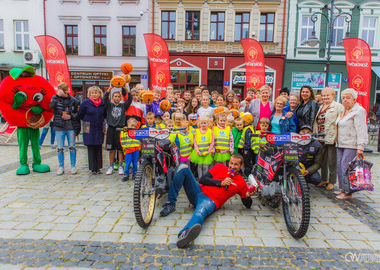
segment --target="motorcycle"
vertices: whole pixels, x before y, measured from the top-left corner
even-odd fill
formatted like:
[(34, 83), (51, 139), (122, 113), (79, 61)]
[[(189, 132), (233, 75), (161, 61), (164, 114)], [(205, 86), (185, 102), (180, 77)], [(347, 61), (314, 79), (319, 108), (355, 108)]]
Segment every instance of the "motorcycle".
[[(308, 229), (310, 218), (310, 200), (308, 187), (302, 172), (304, 169), (298, 158), (298, 145), (307, 145), (318, 135), (289, 133), (279, 135), (273, 134), (267, 134), (266, 139), (268, 143), (262, 146), (258, 155), (257, 163), (253, 169), (253, 173), (249, 175), (248, 179), (251, 184), (256, 186), (258, 191), (258, 197), (263, 205), (267, 205), (274, 209), (279, 207), (282, 203), (283, 214), (288, 231), (295, 239), (300, 239), (305, 235)], [(252, 136), (260, 136), (253, 133)]]
[(123, 131), (128, 132), (128, 136), (134, 139), (139, 139), (141, 142), (141, 156), (139, 165), (134, 182), (133, 199), (134, 212), (136, 220), (140, 227), (147, 228), (152, 221), (155, 209), (156, 199), (161, 198), (163, 194), (167, 193), (174, 175), (175, 169), (179, 162), (178, 151), (178, 147), (172, 145), (168, 138), (170, 134), (184, 129), (185, 128), (170, 129), (156, 129), (152, 128), (138, 129), (132, 129), (124, 128)]

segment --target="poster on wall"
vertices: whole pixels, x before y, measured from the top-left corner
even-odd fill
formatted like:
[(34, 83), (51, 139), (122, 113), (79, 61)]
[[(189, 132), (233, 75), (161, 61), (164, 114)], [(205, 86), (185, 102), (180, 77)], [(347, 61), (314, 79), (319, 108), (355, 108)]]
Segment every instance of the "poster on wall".
[[(299, 90), (302, 86), (307, 85), (311, 87), (316, 91), (324, 89), (326, 73), (304, 72), (293, 72), (292, 75), (292, 91), (299, 91)], [(342, 74), (340, 73), (330, 73), (329, 75), (328, 82), (328, 86), (332, 88), (337, 91), (339, 91), (341, 87), (341, 80)]]

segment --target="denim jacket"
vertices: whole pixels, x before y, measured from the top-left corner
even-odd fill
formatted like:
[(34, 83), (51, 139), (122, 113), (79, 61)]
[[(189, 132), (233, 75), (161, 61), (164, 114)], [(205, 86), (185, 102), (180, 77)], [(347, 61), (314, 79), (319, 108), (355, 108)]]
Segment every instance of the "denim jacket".
[[(281, 134), (289, 132), (296, 132), (296, 126), (294, 122), (293, 118), (286, 118), (285, 115), (288, 112), (283, 111), (282, 113), (283, 117), (281, 118), (279, 122), (280, 130)], [(270, 119), (271, 121), (272, 122), (275, 112), (274, 110), (273, 112)]]

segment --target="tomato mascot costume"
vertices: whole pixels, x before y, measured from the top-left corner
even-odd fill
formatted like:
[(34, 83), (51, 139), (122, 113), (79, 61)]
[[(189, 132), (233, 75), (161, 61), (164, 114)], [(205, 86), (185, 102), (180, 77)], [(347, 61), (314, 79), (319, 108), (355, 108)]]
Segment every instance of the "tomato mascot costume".
[(55, 95), (55, 90), (47, 80), (40, 76), (35, 75), (35, 71), (33, 67), (29, 66), (22, 68), (14, 68), (10, 70), (10, 76), (8, 76), (0, 83), (0, 110), (3, 116), (10, 126), (17, 126), (17, 139), (19, 147), (19, 158), (21, 166), (16, 171), (16, 175), (25, 175), (30, 173), (27, 156), (29, 141), (31, 142), (33, 161), (32, 168), (34, 172), (44, 173), (50, 171), (50, 167), (45, 164), (41, 164), (41, 159), (39, 143), (40, 133), (39, 128), (49, 122), (53, 116), (53, 110), (49, 106), (52, 96)]

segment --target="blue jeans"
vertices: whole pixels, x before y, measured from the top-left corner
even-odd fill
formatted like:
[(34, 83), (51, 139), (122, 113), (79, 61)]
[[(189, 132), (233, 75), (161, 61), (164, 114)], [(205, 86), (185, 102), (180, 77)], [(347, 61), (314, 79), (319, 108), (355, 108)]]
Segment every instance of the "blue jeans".
[[(40, 138), (40, 146), (42, 145), (47, 134), (49, 129), (50, 128), (45, 126), (42, 131)], [(53, 125), (51, 121), (50, 123), (51, 138), (50, 143), (52, 145), (54, 145), (55, 137), (55, 130), (53, 129)]]
[(131, 153), (126, 153), (125, 156), (125, 163), (124, 174), (129, 175), (130, 172), (130, 168), (131, 162), (133, 167), (132, 170), (134, 176), (137, 172), (138, 162), (139, 155), (139, 151), (136, 151)]
[(70, 155), (70, 158), (71, 168), (75, 167), (76, 163), (76, 158), (75, 137), (75, 132), (74, 130), (70, 130), (68, 131), (56, 131), (57, 147), (57, 154), (59, 163), (59, 167), (64, 167), (64, 155), (65, 143), (64, 145), (65, 139), (65, 135), (67, 138)]
[(189, 167), (185, 167), (184, 165), (180, 165), (177, 169), (174, 176), (173, 180), (169, 189), (168, 198), (169, 202), (175, 205), (179, 191), (183, 186), (186, 194), (191, 204), (196, 208), (192, 217), (186, 225), (179, 233), (180, 234), (185, 230), (189, 228), (198, 223), (202, 225), (206, 217), (210, 215), (217, 210), (214, 202), (202, 192), (199, 184), (196, 180)]

